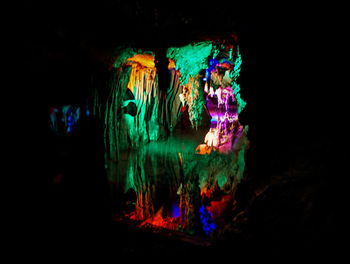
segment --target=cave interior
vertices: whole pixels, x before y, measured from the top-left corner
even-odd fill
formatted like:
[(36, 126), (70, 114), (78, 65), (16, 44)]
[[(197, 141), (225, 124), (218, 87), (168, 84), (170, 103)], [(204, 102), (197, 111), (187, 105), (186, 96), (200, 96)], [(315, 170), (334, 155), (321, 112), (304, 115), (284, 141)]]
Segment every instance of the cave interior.
[(303, 29), (304, 22), (292, 23), (290, 15), (275, 14), (267, 3), (253, 7), (239, 1), (219, 1), (215, 3), (159, 2), (106, 0), (93, 4), (79, 2), (73, 3), (53, 1), (45, 4), (33, 2), (23, 4), (25, 16), (30, 15), (25, 26), (24, 44), (28, 55), (25, 62), (27, 83), (32, 83), (38, 95), (41, 123), (38, 132), (43, 143), (36, 158), (40, 161), (41, 182), (45, 183), (36, 204), (45, 241), (74, 246), (76, 240), (85, 247), (101, 246), (121, 254), (167, 254), (225, 255), (229, 253), (246, 259), (254, 252), (253, 256), (307, 254), (314, 255), (321, 251), (332, 252), (330, 242), (338, 240), (339, 193), (331, 176), (340, 174), (339, 161), (345, 160), (336, 140), (325, 133), (319, 133), (333, 116), (327, 109), (328, 98), (322, 98), (324, 94), (309, 87), (321, 88), (321, 83), (301, 82), (298, 76), (313, 75), (309, 70), (319, 53), (314, 55), (308, 32), (302, 29), (297, 32), (298, 38), (304, 40), (302, 47), (294, 43), (292, 36), (298, 25)]

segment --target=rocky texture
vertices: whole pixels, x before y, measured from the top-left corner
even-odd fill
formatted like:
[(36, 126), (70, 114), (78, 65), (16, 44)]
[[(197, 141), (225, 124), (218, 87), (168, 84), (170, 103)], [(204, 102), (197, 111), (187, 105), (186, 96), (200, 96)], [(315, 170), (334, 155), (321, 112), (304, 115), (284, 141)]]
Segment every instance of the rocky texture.
[(171, 59), (175, 64), (175, 68), (179, 73), (180, 77), (180, 81), (183, 86), (183, 90), (181, 94), (188, 107), (189, 118), (193, 127), (196, 128), (201, 124), (201, 117), (203, 110), (203, 106), (205, 103), (204, 95), (200, 79), (200, 71), (208, 67), (208, 58), (212, 52), (213, 45), (211, 41), (203, 42), (192, 43), (182, 47), (178, 47), (168, 48), (167, 53), (167, 58)]
[[(161, 91), (158, 87), (158, 76), (154, 61), (154, 55), (147, 53), (137, 53), (129, 48), (123, 50), (117, 50), (114, 66), (119, 67), (111, 70), (107, 75), (110, 80), (104, 88), (98, 81), (99, 75), (94, 82), (93, 105), (93, 115), (98, 118), (104, 119), (105, 125), (105, 134), (106, 158), (117, 162), (120, 149), (136, 148), (151, 141), (155, 141), (166, 138), (176, 125), (181, 114), (180, 110), (181, 106), (179, 94), (183, 90), (179, 80), (179, 74), (173, 69), (169, 70), (171, 75), (169, 88), (165, 91)], [(101, 74), (101, 77), (106, 77), (106, 74)]]
[(183, 89), (182, 85), (181, 84), (179, 74), (174, 68), (170, 68), (170, 83), (169, 87), (167, 91), (166, 104), (167, 105), (166, 112), (166, 123), (168, 124), (168, 128), (171, 133), (179, 121), (181, 117), (181, 111), (180, 111), (182, 106), (180, 98), (180, 94), (182, 93)]
[[(249, 145), (246, 128), (239, 124), (237, 114), (234, 119), (228, 112), (236, 114), (237, 108), (245, 106), (232, 104), (239, 92), (234, 93), (233, 89), (220, 86), (232, 84), (238, 85), (236, 81), (240, 70), (240, 56), (238, 50), (233, 53), (232, 47), (228, 52), (225, 45), (208, 41), (186, 45), (180, 48), (169, 48), (166, 55), (171, 59), (168, 68), (170, 84), (168, 89), (159, 89), (159, 72), (156, 66), (160, 67), (154, 53), (126, 48), (116, 50), (114, 68), (108, 73), (109, 81), (106, 88), (95, 87), (93, 116), (103, 118), (105, 126), (104, 131), (106, 154), (106, 164), (109, 178), (120, 192), (135, 194), (125, 196), (118, 194), (120, 208), (126, 216), (145, 225), (150, 224), (173, 230), (177, 229), (192, 234), (209, 234), (217, 227), (222, 228), (225, 222), (222, 217), (232, 209), (237, 185), (244, 177), (245, 165), (245, 155)], [(172, 135), (184, 111), (188, 114), (188, 118), (194, 128), (198, 129), (204, 112), (208, 115), (214, 113), (211, 108), (207, 109), (204, 93), (205, 83), (214, 84), (216, 91), (230, 91), (229, 97), (217, 92), (218, 107), (223, 98), (227, 99), (223, 107), (226, 111), (225, 122), (220, 119), (217, 126), (219, 142), (214, 146), (207, 135), (205, 142), (211, 149), (205, 148), (206, 155), (196, 155), (196, 147), (203, 139), (201, 133), (190, 131), (190, 139), (186, 139), (186, 133), (177, 131), (177, 135)], [(208, 66), (209, 56), (230, 56)], [(209, 79), (204, 83), (204, 77)], [(213, 79), (209, 78), (212, 72)]]

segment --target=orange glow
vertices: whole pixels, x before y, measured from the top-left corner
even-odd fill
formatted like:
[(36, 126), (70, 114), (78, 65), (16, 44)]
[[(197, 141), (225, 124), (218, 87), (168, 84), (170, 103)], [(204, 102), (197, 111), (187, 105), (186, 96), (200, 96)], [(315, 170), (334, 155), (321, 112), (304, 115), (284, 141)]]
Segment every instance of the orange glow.
[(172, 69), (176, 68), (175, 61), (171, 59), (169, 59), (168, 69)]
[(144, 97), (144, 91), (148, 94), (151, 92), (155, 78), (156, 74), (156, 70), (154, 62), (154, 56), (147, 54), (138, 54), (133, 57), (128, 59), (129, 64), (132, 67), (129, 80), (127, 87), (134, 93), (134, 86), (143, 88), (141, 89), (136, 89), (135, 99)]
[(155, 58), (150, 54), (138, 54), (131, 58), (128, 58), (128, 61), (139, 63), (141, 65), (145, 67), (152, 68), (156, 67), (155, 66)]
[(181, 166), (183, 166), (183, 162), (182, 157), (180, 151), (179, 153), (180, 160), (181, 162)]
[(203, 155), (207, 154), (209, 155), (211, 153), (212, 147), (209, 147), (205, 144), (200, 144), (196, 149), (195, 153), (198, 154)]
[(128, 88), (130, 89), (133, 94), (134, 91), (134, 87), (136, 76), (137, 70), (137, 66), (138, 65), (134, 64), (133, 63), (132, 68), (129, 80), (127, 87)]

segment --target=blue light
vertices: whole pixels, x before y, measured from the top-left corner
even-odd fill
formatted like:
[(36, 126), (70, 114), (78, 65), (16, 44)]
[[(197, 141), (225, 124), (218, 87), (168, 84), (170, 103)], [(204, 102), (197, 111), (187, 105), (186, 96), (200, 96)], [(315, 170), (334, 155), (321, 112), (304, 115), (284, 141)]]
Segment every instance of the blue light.
[(67, 129), (67, 133), (73, 132), (72, 131), (72, 129), (74, 125), (75, 121), (74, 117), (72, 115), (72, 111), (73, 110), (69, 109), (68, 114), (68, 120), (67, 125), (68, 125)]
[(209, 61), (209, 65), (213, 67), (214, 68), (218, 63), (219, 65), (219, 61), (215, 59), (210, 59)]
[(179, 207), (176, 203), (172, 205), (172, 217), (179, 217), (180, 215), (180, 209)]
[(200, 214), (200, 218), (203, 225), (203, 229), (206, 235), (209, 235), (216, 227), (215, 222), (214, 224), (212, 213), (205, 208), (204, 205), (202, 205), (199, 210)]
[(209, 69), (206, 69), (206, 77), (209, 77), (210, 73)]
[(214, 59), (210, 59), (209, 64), (209, 69), (208, 67), (209, 72), (210, 72), (215, 69), (216, 65), (220, 63), (218, 60)]
[(88, 105), (88, 99), (86, 99), (86, 116), (89, 117), (90, 115), (90, 113)]

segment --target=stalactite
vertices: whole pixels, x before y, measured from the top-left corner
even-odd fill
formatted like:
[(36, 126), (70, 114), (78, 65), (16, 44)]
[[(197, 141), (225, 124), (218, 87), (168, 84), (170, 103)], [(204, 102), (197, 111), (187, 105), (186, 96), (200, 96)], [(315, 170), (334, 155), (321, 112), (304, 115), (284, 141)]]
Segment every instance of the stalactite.
[[(122, 99), (125, 93), (125, 88), (129, 80), (130, 70), (131, 69), (127, 68), (122, 71), (118, 70), (113, 70), (110, 74), (110, 78), (108, 84), (108, 94), (105, 105), (104, 116), (104, 122), (105, 126), (104, 133), (104, 138), (106, 153), (106, 158), (117, 162), (119, 155), (119, 144), (120, 130), (119, 125), (120, 111), (117, 110), (121, 108), (122, 103)], [(97, 104), (96, 108), (101, 108)], [(95, 113), (98, 113), (98, 110), (95, 110)]]
[(171, 78), (170, 79), (170, 85), (168, 90), (167, 91), (166, 103), (167, 109), (166, 123), (168, 124), (168, 128), (171, 132), (176, 125), (180, 117), (181, 113), (180, 111), (181, 107), (181, 103), (179, 95), (182, 93), (182, 88), (178, 72), (174, 69), (170, 69)]
[[(134, 125), (130, 122), (126, 125), (130, 132), (129, 135), (132, 147), (136, 147), (140, 145), (159, 138), (159, 124), (157, 123), (158, 117), (153, 112), (158, 108), (159, 102), (159, 94), (156, 75), (156, 70), (154, 66), (154, 62), (150, 64), (149, 60), (154, 60), (154, 58), (149, 55), (141, 58), (146, 61), (143, 65), (139, 65), (140, 59), (134, 60), (135, 61), (132, 65), (132, 69), (128, 86), (135, 96), (135, 101), (137, 109), (137, 113), (134, 119)], [(145, 66), (153, 66), (152, 68), (147, 67)]]
[(167, 57), (172, 60), (170, 63), (170, 67), (172, 67), (174, 63), (181, 76), (180, 81), (184, 88), (182, 94), (188, 106), (189, 117), (191, 122), (192, 127), (197, 128), (201, 123), (201, 118), (203, 110), (203, 104), (205, 104), (204, 95), (201, 91), (198, 90), (199, 84), (199, 74), (202, 69), (208, 68), (208, 57), (211, 55), (213, 46), (211, 41), (204, 42), (192, 43), (186, 46), (178, 48), (169, 48), (167, 52)]
[(195, 79), (191, 76), (189, 78), (188, 83), (184, 86), (182, 95), (183, 94), (188, 105), (188, 108), (189, 116), (192, 126), (196, 128), (201, 124), (202, 118), (203, 105), (205, 104), (205, 100), (199, 86), (199, 75), (197, 75)]

